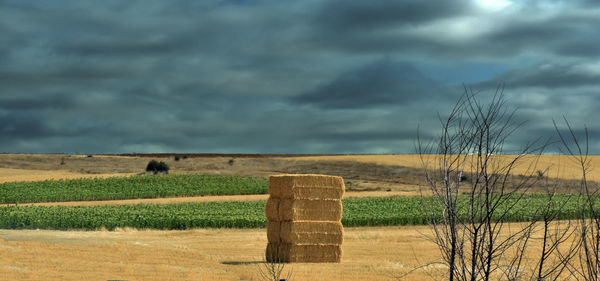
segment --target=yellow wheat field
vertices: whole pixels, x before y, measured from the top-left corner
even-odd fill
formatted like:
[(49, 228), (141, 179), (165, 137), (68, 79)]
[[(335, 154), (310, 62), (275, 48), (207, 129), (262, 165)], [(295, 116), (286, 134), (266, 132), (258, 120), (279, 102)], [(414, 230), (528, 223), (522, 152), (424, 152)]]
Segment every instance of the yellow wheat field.
[[(131, 230), (103, 231), (0, 230), (0, 280), (236, 280), (259, 280), (258, 267), (262, 266), (267, 240), (266, 229), (198, 229), (185, 231)], [(424, 227), (367, 227), (346, 229), (341, 263), (295, 263), (285, 267), (293, 273), (291, 280), (297, 281), (308, 280), (390, 280), (418, 266), (438, 259), (439, 251), (420, 234), (428, 229)], [(429, 280), (429, 274), (439, 274), (439, 268), (435, 266), (417, 271), (405, 280)]]
[(133, 173), (119, 173), (97, 174), (78, 173), (69, 171), (59, 170), (46, 170), (24, 169), (0, 168), (0, 183), (11, 182), (35, 181), (67, 179), (88, 178), (104, 178), (118, 176), (127, 176), (135, 174)]
[[(572, 157), (563, 155), (541, 155), (543, 156), (525, 155), (518, 163), (513, 173), (525, 175), (532, 174), (539, 170), (546, 171), (546, 176), (563, 179), (581, 179), (581, 167), (574, 161)], [(329, 156), (312, 156), (293, 158), (295, 160), (317, 160), (340, 161), (352, 161), (385, 165), (394, 165), (418, 168), (422, 168), (422, 162), (419, 154), (401, 154), (399, 155), (351, 155)], [(588, 156), (590, 169), (587, 176), (589, 181), (600, 181), (600, 155), (592, 155)], [(516, 155), (497, 155), (497, 159), (501, 161), (505, 164), (514, 159)], [(426, 161), (432, 163), (440, 156), (431, 155), (425, 155)]]
[[(267, 238), (266, 229), (202, 229), (179, 231), (138, 230), (123, 229), (115, 231), (63, 231), (41, 230), (0, 230), (0, 280), (208, 280), (260, 280), (258, 270), (263, 263)], [(289, 263), (284, 270), (292, 270), (292, 281), (344, 280), (393, 280), (410, 271), (402, 280), (442, 280), (447, 268), (441, 262), (439, 249), (426, 237), (432, 235), (428, 226), (398, 226), (394, 227), (350, 227), (345, 229), (341, 263)], [(540, 245), (541, 228), (539, 226), (533, 234), (530, 249), (524, 261), (525, 272), (532, 269), (537, 261)], [(511, 228), (519, 229), (520, 223), (506, 224), (504, 235)]]

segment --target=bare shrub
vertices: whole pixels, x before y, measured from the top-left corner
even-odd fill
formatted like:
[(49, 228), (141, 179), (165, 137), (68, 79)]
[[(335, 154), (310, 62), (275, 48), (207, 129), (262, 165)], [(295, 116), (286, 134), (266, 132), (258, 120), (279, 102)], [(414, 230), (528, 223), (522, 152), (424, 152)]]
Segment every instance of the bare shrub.
[(269, 260), (259, 264), (258, 267), (259, 277), (261, 281), (274, 281), (287, 280), (287, 281), (291, 280), (292, 274), (292, 270), (286, 270), (287, 263), (285, 263), (274, 260), (268, 261)]
[[(424, 211), (431, 214), (429, 222), (434, 233), (431, 239), (438, 247), (448, 269), (447, 274), (448, 280), (494, 280), (501, 277), (510, 280), (557, 280), (569, 265), (570, 253), (560, 252), (561, 245), (566, 242), (573, 232), (569, 224), (557, 227), (554, 222), (565, 203), (554, 200), (555, 190), (547, 189), (547, 202), (516, 229), (507, 227), (508, 218), (519, 211), (525, 193), (544, 177), (534, 173), (535, 164), (530, 165), (526, 176), (516, 177), (511, 173), (517, 165), (522, 165), (525, 155), (540, 155), (548, 143), (537, 140), (527, 144), (520, 150), (507, 155), (505, 149), (505, 142), (522, 124), (515, 121), (515, 111), (508, 111), (503, 96), (503, 87), (499, 87), (488, 104), (483, 104), (472, 90), (466, 88), (463, 94), (452, 109), (447, 118), (440, 117), (441, 133), (437, 141), (425, 145), (419, 138), (417, 150), (421, 158), (427, 184), (433, 196), (431, 200), (424, 198)], [(537, 253), (534, 268), (527, 268), (523, 261), (535, 231), (542, 231), (542, 247)]]
[(597, 205), (598, 199), (600, 199), (600, 189), (597, 184), (592, 184), (588, 181), (587, 176), (591, 168), (591, 160), (589, 157), (589, 134), (586, 126), (583, 132), (585, 140), (583, 143), (577, 136), (575, 131), (566, 118), (563, 117), (567, 133), (562, 133), (555, 121), (554, 123), (555, 129), (560, 138), (563, 149), (566, 153), (580, 168), (581, 174), (578, 205), (580, 209), (579, 214), (577, 233), (578, 239), (578, 250), (576, 256), (577, 262), (570, 265), (569, 269), (574, 276), (579, 280), (593, 281), (600, 280), (600, 210)]

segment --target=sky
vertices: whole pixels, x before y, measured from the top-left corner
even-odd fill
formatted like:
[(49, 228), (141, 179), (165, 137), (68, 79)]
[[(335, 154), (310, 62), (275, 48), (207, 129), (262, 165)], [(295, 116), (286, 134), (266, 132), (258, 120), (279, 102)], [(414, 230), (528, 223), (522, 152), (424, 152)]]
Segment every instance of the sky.
[(506, 150), (516, 150), (535, 137), (555, 138), (553, 119), (560, 121), (565, 116), (579, 134), (586, 125), (590, 135), (590, 153), (600, 154), (600, 69), (600, 4), (594, 0), (545, 1), (473, 0), (442, 1), (304, 0), (232, 0), (48, 1), (0, 0), (0, 153), (155, 153), (159, 152), (198, 153), (414, 153), (418, 129), (423, 139), (434, 138), (441, 132), (438, 116), (446, 116), (466, 87), (481, 93), (477, 96), (485, 102), (503, 83), (507, 109), (517, 109), (515, 119), (527, 122), (507, 141)]

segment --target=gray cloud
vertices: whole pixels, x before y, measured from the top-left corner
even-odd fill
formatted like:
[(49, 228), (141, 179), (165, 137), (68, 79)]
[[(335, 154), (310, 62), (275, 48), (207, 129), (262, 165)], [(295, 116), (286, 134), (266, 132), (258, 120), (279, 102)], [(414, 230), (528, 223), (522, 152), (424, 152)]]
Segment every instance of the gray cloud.
[(43, 136), (54, 135), (56, 132), (45, 126), (43, 121), (43, 117), (38, 114), (29, 114), (14, 112), (2, 112), (0, 115), (0, 137), (5, 140), (22, 139), (34, 138)]
[[(551, 54), (577, 56), (599, 56), (598, 48), (593, 47), (593, 40), (588, 40), (598, 34), (598, 28), (600, 25), (600, 19), (587, 11), (582, 9), (568, 12), (561, 14), (555, 14), (547, 16), (517, 17), (509, 17), (510, 21), (505, 22), (493, 31), (477, 39), (482, 42), (482, 47), (486, 47), (498, 49), (505, 49), (514, 52), (541, 51), (546, 52)], [(544, 13), (543, 10), (535, 9), (524, 9), (522, 15), (534, 15), (538, 13)]]
[[(485, 12), (471, 1), (440, 3), (431, 2), (393, 1), (383, 5), (376, 4), (366, 1), (354, 1), (349, 5), (336, 5), (336, 2), (328, 2), (316, 15), (308, 40), (315, 46), (337, 52), (360, 53), (401, 53), (422, 58), (455, 59), (467, 57), (476, 58), (501, 59), (535, 53), (542, 55), (599, 56), (597, 49), (590, 39), (597, 35), (600, 19), (596, 16), (599, 8), (584, 1), (551, 4), (552, 0), (541, 3), (527, 2), (516, 2), (509, 6), (510, 12)], [(564, 10), (561, 14), (557, 9)]]
[[(529, 66), (508, 71), (493, 79), (502, 82), (511, 88), (532, 87), (555, 88), (573, 88), (585, 86), (600, 86), (600, 64), (596, 63), (590, 63), (581, 61), (573, 62), (560, 62), (556, 63), (547, 61), (533, 64)], [(480, 84), (480, 86), (485, 87), (493, 86), (490, 82)]]
[[(175, 151), (206, 152), (337, 153), (412, 152), (417, 125), (425, 137), (435, 136), (437, 128), (437, 112), (444, 115), (462, 90), (461, 82), (477, 75), (475, 87), (484, 90), (484, 97), (501, 82), (505, 82), (510, 105), (522, 108), (519, 118), (527, 119), (546, 134), (551, 119), (567, 111), (577, 125), (597, 119), (598, 91), (599, 26), (598, 7), (593, 1), (538, 1), (516, 2), (500, 11), (487, 10), (473, 1), (391, 1), (375, 4), (371, 1), (312, 0), (291, 2), (269, 1), (102, 1), (30, 1), (0, 0), (0, 145), (5, 152), (152, 152)], [(430, 77), (443, 76), (444, 71), (457, 79), (453, 84), (441, 83)], [(496, 76), (480, 72), (484, 65), (507, 70)], [(525, 139), (527, 132), (516, 136), (516, 144)], [(452, 71), (459, 64), (464, 79)]]
[(458, 16), (466, 14), (473, 8), (469, 1), (442, 2), (424, 1), (388, 1), (380, 3), (376, 3), (371, 1), (347, 1), (335, 0), (325, 2), (318, 8), (312, 21), (317, 27), (336, 32), (357, 31), (362, 32), (375, 31), (378, 29), (388, 29), (398, 27), (405, 25), (415, 25), (425, 23), (429, 21)]
[(0, 109), (6, 109), (14, 111), (40, 111), (48, 109), (54, 109), (61, 110), (73, 108), (76, 105), (73, 100), (63, 95), (51, 95), (34, 99), (16, 98), (0, 98)]
[(368, 64), (357, 69), (348, 71), (329, 83), (311, 91), (294, 98), (295, 102), (314, 104), (327, 108), (365, 108), (403, 103), (411, 103), (438, 97), (444, 98), (436, 82), (426, 77), (410, 64), (393, 62), (385, 59)]

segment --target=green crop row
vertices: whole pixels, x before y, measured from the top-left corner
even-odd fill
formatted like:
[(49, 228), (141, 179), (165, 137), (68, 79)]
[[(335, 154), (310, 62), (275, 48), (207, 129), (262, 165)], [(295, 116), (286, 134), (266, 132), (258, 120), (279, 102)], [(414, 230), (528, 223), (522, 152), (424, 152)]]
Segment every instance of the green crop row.
[(53, 180), (33, 182), (17, 182), (0, 184), (0, 203), (22, 203), (97, 200), (112, 200), (142, 198), (152, 198), (186, 196), (223, 195), (254, 194), (263, 194), (268, 193), (268, 182), (264, 179), (223, 176), (188, 174), (190, 175), (148, 175), (123, 177), (63, 180)]
[(261, 227), (265, 225), (264, 212), (264, 201), (250, 201), (246, 202), (215, 202), (171, 204), (149, 204), (102, 206), (16, 206), (0, 207), (0, 227), (4, 228), (19, 229), (23, 228), (36, 229), (96, 229), (104, 227), (111, 230), (117, 227), (149, 228), (158, 229), (183, 229), (213, 227), (249, 228), (256, 227)]
[[(167, 204), (148, 204), (109, 206), (75, 207), (55, 206), (51, 207), (13, 206), (0, 207), (0, 228), (25, 229), (89, 229), (125, 227), (163, 229), (183, 229), (213, 227), (244, 228), (265, 227), (267, 222), (264, 213), (265, 201), (256, 201), (252, 202), (222, 202)], [(428, 212), (432, 198), (408, 197), (391, 197), (389, 198), (352, 198), (343, 200), (344, 211), (342, 221), (344, 226), (410, 225), (426, 224), (431, 215), (438, 221), (442, 212)], [(546, 202), (545, 197), (536, 195), (527, 195), (521, 200), (512, 199), (499, 206), (501, 212), (506, 211), (506, 221), (526, 221), (532, 218)], [(567, 196), (558, 196), (555, 202), (562, 206), (559, 219), (576, 218), (578, 208), (575, 200)], [(466, 199), (461, 197), (460, 206), (463, 216), (468, 207)]]

